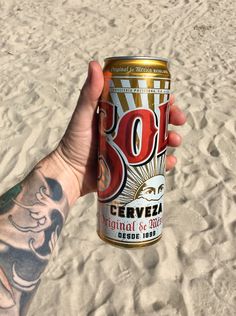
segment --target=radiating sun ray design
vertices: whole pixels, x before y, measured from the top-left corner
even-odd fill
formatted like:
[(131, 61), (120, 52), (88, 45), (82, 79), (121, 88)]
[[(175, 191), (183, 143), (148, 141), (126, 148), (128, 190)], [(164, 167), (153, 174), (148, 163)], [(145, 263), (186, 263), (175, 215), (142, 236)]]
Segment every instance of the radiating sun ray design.
[[(129, 108), (129, 109), (134, 110), (132, 109), (136, 109), (136, 105), (134, 99), (133, 93), (125, 93), (126, 100), (128, 104)], [(129, 88), (131, 87), (130, 80), (121, 79), (122, 87), (125, 88)]]
[[(154, 104), (156, 108), (160, 103), (160, 94), (155, 94), (154, 97)], [(159, 89), (160, 89), (160, 80), (154, 80), (154, 88)]]
[[(165, 84), (164, 88), (167, 90), (169, 90), (170, 86), (170, 81), (166, 81)], [(163, 102), (167, 102), (169, 98), (169, 94), (164, 94), (164, 98)]]
[[(116, 105), (119, 118), (124, 114), (122, 113), (124, 113), (121, 105), (120, 100), (117, 93), (113, 92), (110, 93), (113, 104)], [(113, 80), (110, 80), (109, 82), (110, 88), (114, 88), (115, 86)]]
[(137, 193), (142, 185), (149, 179), (155, 176), (160, 175), (164, 175), (165, 171), (165, 152), (163, 152), (160, 156), (156, 156), (151, 159), (149, 163), (146, 164), (141, 166), (128, 166), (127, 179), (126, 184), (121, 194), (118, 199), (120, 203), (125, 204), (126, 204), (137, 198)]
[[(146, 93), (141, 93), (140, 96), (141, 94), (142, 107), (145, 108), (149, 108), (148, 94)], [(139, 89), (140, 88), (147, 88), (147, 81), (145, 80), (138, 80)]]
[[(154, 110), (159, 122), (160, 112), (159, 106), (169, 100), (170, 78), (158, 78), (150, 76), (119, 76), (115, 75), (107, 78), (107, 84), (110, 88), (110, 102), (116, 106), (117, 112), (117, 123), (122, 116), (123, 116), (125, 112), (133, 110), (140, 107)], [(122, 192), (116, 200), (113, 200), (113, 203), (122, 203), (126, 204), (135, 199), (139, 188), (149, 179), (158, 175), (164, 175), (165, 169), (165, 152), (162, 152), (161, 155), (155, 156), (147, 164), (140, 166), (127, 166), (127, 180), (124, 188)], [(139, 151), (142, 139), (142, 127), (140, 122), (137, 122), (136, 129), (136, 151)], [(141, 92), (133, 92), (131, 88), (139, 88)], [(158, 89), (161, 91), (155, 93), (150, 89)], [(112, 137), (115, 137), (116, 131), (112, 131)]]

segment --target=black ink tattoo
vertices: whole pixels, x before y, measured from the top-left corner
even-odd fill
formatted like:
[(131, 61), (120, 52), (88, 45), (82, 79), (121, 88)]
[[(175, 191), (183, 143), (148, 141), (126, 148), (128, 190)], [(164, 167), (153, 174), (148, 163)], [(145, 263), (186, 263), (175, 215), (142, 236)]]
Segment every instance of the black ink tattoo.
[(0, 316), (2, 311), (9, 311), (9, 315), (23, 316), (26, 315), (30, 300), (36, 291), (40, 281), (40, 277), (46, 266), (56, 243), (69, 210), (69, 206), (60, 184), (54, 179), (44, 177), (39, 168), (35, 169), (25, 180), (4, 194), (0, 199)]

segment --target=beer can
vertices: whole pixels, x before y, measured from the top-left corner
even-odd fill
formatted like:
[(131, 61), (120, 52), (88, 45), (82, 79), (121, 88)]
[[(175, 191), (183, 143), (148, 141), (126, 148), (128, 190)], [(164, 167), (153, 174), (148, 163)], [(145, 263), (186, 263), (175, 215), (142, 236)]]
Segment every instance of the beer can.
[(97, 191), (98, 195), (97, 232), (101, 239), (114, 245), (126, 247), (141, 247), (152, 244), (161, 238), (162, 230), (162, 220), (165, 183), (165, 162), (168, 131), (170, 84), (170, 74), (168, 68), (168, 60), (163, 58), (131, 56), (121, 56), (106, 58), (103, 71), (104, 77), (104, 88), (99, 101), (99, 137), (98, 160), (98, 182)]

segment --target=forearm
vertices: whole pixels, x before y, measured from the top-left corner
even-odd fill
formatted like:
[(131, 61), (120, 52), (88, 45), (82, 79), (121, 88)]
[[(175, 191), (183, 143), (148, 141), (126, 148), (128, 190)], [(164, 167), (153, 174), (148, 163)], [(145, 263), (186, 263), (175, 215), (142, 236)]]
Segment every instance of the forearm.
[(25, 179), (7, 192), (0, 199), (0, 315), (13, 316), (17, 315), (22, 316), (26, 315), (29, 304), (39, 284), (41, 275), (47, 264), (66, 218), (70, 207), (79, 196), (79, 191), (78, 182), (73, 173), (69, 168), (57, 154), (53, 153), (39, 163)]

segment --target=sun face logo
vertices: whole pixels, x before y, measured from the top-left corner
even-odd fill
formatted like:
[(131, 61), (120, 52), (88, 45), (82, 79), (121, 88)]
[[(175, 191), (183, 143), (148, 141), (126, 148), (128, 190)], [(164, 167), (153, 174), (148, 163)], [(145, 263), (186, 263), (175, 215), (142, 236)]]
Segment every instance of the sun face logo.
[(133, 166), (129, 166), (127, 174), (127, 179), (126, 184), (123, 190), (118, 199), (119, 203), (121, 203), (126, 206), (149, 206), (162, 202), (165, 188), (165, 179), (164, 175), (165, 169), (165, 152), (161, 156), (155, 157), (148, 163), (146, 165), (137, 167)]
[(135, 194), (135, 199), (143, 198), (147, 200), (148, 201), (158, 201), (163, 197), (164, 191), (164, 184), (165, 186), (164, 180), (164, 176), (160, 175), (159, 175), (151, 178), (144, 182), (144, 183)]
[(147, 180), (140, 186), (136, 192), (132, 201), (126, 204), (126, 207), (131, 207), (148, 206), (155, 205), (161, 202), (163, 199), (165, 184), (165, 179), (163, 175), (157, 175)]

